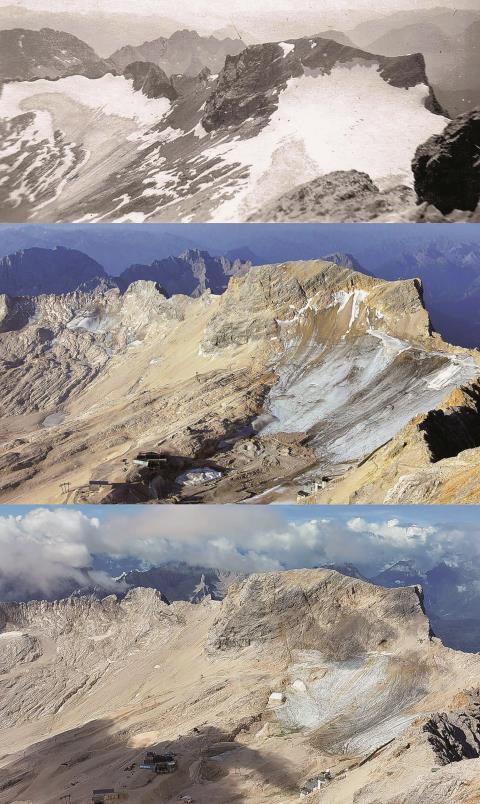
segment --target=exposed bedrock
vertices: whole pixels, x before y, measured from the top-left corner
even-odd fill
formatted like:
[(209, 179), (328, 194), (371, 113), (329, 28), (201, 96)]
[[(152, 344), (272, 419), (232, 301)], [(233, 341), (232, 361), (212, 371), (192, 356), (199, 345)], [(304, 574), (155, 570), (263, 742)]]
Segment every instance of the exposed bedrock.
[(441, 134), (432, 136), (417, 149), (412, 166), (415, 179), (415, 188), (419, 201), (435, 205), (444, 215), (456, 210), (474, 211), (479, 203), (480, 195), (480, 108), (454, 118)]
[(297, 570), (287, 572), (252, 575), (242, 582), (231, 586), (223, 603), (221, 611), (210, 632), (208, 645), (209, 651), (239, 649), (250, 645), (267, 646), (269, 650), (317, 650), (333, 660), (346, 660), (383, 646), (393, 648), (401, 633), (417, 645), (429, 638), (429, 624), (423, 610), (422, 594), (419, 587), (389, 590), (344, 576), (332, 570)]
[(164, 71), (159, 67), (151, 62), (135, 61), (126, 66), (123, 74), (127, 80), (131, 80), (135, 91), (141, 91), (147, 98), (167, 98), (172, 101), (178, 99), (178, 94)]

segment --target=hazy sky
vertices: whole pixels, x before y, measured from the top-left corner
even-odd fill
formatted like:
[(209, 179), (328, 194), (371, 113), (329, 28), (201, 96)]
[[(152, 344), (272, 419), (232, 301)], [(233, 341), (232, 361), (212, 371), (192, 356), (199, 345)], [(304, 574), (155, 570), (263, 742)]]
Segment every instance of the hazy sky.
[[(264, 0), (260, 3), (256, 0), (208, 0), (191, 0), (187, 3), (172, 4), (169, 0), (19, 0), (15, 3), (10, 0), (0, 0), (2, 6), (14, 5), (25, 8), (45, 11), (102, 12), (115, 12), (132, 13), (136, 15), (157, 15), (177, 19), (190, 27), (214, 28), (234, 23), (239, 27), (248, 26), (256, 19), (266, 21), (271, 25), (279, 18), (293, 20), (299, 24), (310, 19), (323, 19), (328, 23), (339, 24), (343, 22), (345, 28), (349, 27), (349, 20), (354, 25), (361, 18), (369, 18), (401, 9), (432, 8), (438, 6), (454, 8), (459, 4), (452, 0), (380, 0), (374, 5), (368, 0)], [(475, 0), (463, 0), (461, 8), (475, 8)]]
[(88, 573), (95, 555), (117, 559), (131, 557), (145, 566), (173, 560), (245, 572), (307, 567), (323, 564), (351, 562), (368, 576), (399, 560), (412, 558), (420, 570), (426, 570), (442, 561), (453, 563), (466, 561), (480, 562), (479, 506), (356, 506), (352, 507), (320, 506), (210, 506), (204, 506), (40, 507), (3, 506), (0, 518), (0, 600), (3, 590), (14, 588), (20, 595), (39, 591), (48, 596), (65, 581), (73, 581), (80, 586), (92, 580), (109, 589), (109, 578), (103, 573)]
[[(366, 10), (370, 13), (387, 13), (401, 9), (445, 7), (454, 8), (460, 5), (454, 0), (388, 0), (379, 0), (373, 5), (370, 0), (264, 0), (260, 3), (256, 0), (231, 0), (227, 3), (223, 0), (191, 0), (187, 3), (173, 4), (168, 0), (12, 0), (1, 0), (0, 6), (14, 5), (32, 9), (87, 12), (92, 11), (114, 11), (148, 15), (156, 13), (167, 16), (182, 14), (186, 17), (215, 16), (226, 21), (234, 19), (240, 20), (254, 16), (266, 16), (292, 13), (299, 16), (306, 13), (310, 15), (333, 11), (340, 12), (353, 8)], [(474, 7), (476, 3), (464, 0), (459, 7)]]

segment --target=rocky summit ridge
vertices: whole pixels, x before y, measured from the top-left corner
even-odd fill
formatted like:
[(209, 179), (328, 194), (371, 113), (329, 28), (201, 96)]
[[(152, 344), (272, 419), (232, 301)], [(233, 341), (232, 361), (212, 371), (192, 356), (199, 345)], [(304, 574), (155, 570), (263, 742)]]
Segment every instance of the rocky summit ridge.
[[(358, 477), (348, 494), (354, 502), (375, 454), (387, 454), (387, 466), (369, 487), (369, 501), (380, 501), (391, 492), (389, 472), (400, 469), (395, 458), (399, 438), (413, 468), (443, 470), (448, 461), (476, 457), (478, 444), (478, 358), (474, 351), (446, 344), (431, 328), (419, 280), (384, 281), (330, 261), (312, 260), (254, 267), (231, 278), (225, 293), (169, 296), (156, 281), (134, 281), (125, 292), (103, 286), (55, 296), (1, 297), (0, 356), (4, 373), (2, 396), (4, 447), (1, 490), (2, 500), (64, 502), (58, 491), (66, 478), (76, 502), (147, 501), (232, 502), (301, 494), (322, 476), (329, 479), (324, 494), (335, 494)], [(163, 467), (134, 464), (139, 451), (164, 456)], [(201, 269), (196, 281), (203, 275), (204, 257), (196, 255)]]

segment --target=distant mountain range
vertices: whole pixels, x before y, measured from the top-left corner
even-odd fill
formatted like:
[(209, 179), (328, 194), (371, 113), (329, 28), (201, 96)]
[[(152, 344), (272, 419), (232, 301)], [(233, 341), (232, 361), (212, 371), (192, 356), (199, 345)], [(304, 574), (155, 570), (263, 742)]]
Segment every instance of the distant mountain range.
[(246, 44), (239, 38), (224, 38), (220, 40), (214, 37), (202, 37), (196, 31), (182, 30), (176, 32), (169, 38), (162, 37), (146, 42), (139, 46), (126, 45), (112, 53), (109, 60), (121, 73), (128, 64), (137, 61), (151, 62), (163, 69), (169, 76), (173, 74), (184, 74), (190, 76), (196, 76), (206, 67), (213, 73), (218, 73), (223, 68), (227, 55), (236, 55), (246, 48)]
[[(275, 254), (276, 246), (272, 240), (273, 260), (264, 259), (247, 246), (225, 249), (225, 255), (211, 255), (207, 249), (195, 247), (188, 239), (165, 233), (161, 239), (153, 238), (149, 245), (148, 232), (133, 230), (125, 239), (119, 229), (118, 235), (125, 243), (121, 258), (129, 258), (133, 261), (115, 277), (111, 275), (112, 268), (118, 268), (108, 238), (94, 226), (95, 230), (86, 236), (82, 230), (66, 232), (63, 240), (78, 247), (59, 246), (54, 249), (30, 246), (0, 257), (0, 292), (12, 296), (34, 296), (43, 293), (65, 293), (78, 288), (105, 284), (125, 290), (131, 283), (140, 279), (157, 282), (168, 296), (180, 293), (195, 297), (208, 289), (216, 294), (224, 292), (232, 275), (241, 276), (252, 266), (280, 259)], [(368, 251), (357, 244), (361, 258), (349, 252), (321, 253), (322, 258), (370, 276), (374, 275), (390, 280), (420, 278), (423, 284), (423, 297), (435, 328), (448, 342), (469, 347), (480, 347), (480, 245), (470, 240), (462, 244), (443, 236), (415, 246), (408, 239), (396, 238), (394, 245), (389, 238), (369, 238)], [(23, 238), (30, 243), (34, 232), (22, 229), (11, 238), (7, 230), (1, 241), (6, 248), (17, 245)], [(151, 258), (151, 262), (137, 262), (134, 257), (137, 250)], [(35, 242), (41, 242), (42, 232), (39, 226)], [(343, 237), (351, 248), (356, 246), (355, 242)], [(44, 232), (45, 239), (50, 240), (51, 234)], [(262, 243), (253, 243), (263, 251)]]
[(440, 8), (396, 12), (364, 22), (347, 32), (356, 45), (387, 56), (401, 55), (407, 52), (421, 52), (425, 57), (428, 74), (439, 100), (453, 116), (480, 104), (480, 50), (478, 45), (480, 32), (480, 12), (473, 10)]
[(64, 294), (78, 289), (85, 290), (98, 286), (117, 287), (124, 291), (134, 282), (142, 279), (158, 283), (166, 296), (182, 294), (194, 297), (208, 290), (216, 294), (224, 292), (231, 276), (241, 276), (250, 269), (252, 263), (238, 258), (212, 257), (208, 252), (195, 249), (187, 250), (179, 256), (155, 260), (151, 265), (135, 264), (126, 269), (116, 278), (108, 275), (100, 264), (80, 251), (59, 246), (54, 249), (32, 248), (19, 251), (0, 259), (0, 292), (10, 296), (38, 296), (44, 294)]
[(223, 68), (227, 55), (240, 53), (247, 46), (241, 40), (228, 38), (219, 40), (214, 37), (202, 37), (197, 32), (187, 30), (177, 31), (168, 38), (161, 37), (138, 46), (127, 45), (117, 50), (107, 59), (100, 58), (92, 48), (79, 38), (69, 33), (48, 28), (37, 30), (18, 28), (0, 30), (0, 80), (27, 81), (41, 78), (54, 79), (75, 75), (83, 75), (89, 78), (98, 78), (110, 72), (122, 75), (126, 67), (135, 62), (148, 62), (160, 67), (169, 77), (174, 74), (196, 76), (205, 68), (217, 73)]
[[(435, 633), (450, 647), (460, 650), (480, 652), (480, 567), (470, 564), (448, 565), (443, 561), (426, 571), (420, 571), (412, 560), (400, 560), (373, 576), (366, 577), (354, 564), (337, 564), (321, 565), (327, 569), (333, 569), (344, 575), (389, 588), (398, 588), (417, 585), (422, 586), (426, 612), (432, 623)], [(222, 599), (231, 583), (240, 580), (243, 576), (204, 567), (193, 567), (185, 563), (179, 564), (172, 562), (144, 571), (125, 572), (120, 579), (133, 586), (146, 586), (163, 592), (169, 600), (188, 600), (196, 603), (205, 596), (210, 596), (214, 599)]]
[[(455, 649), (480, 653), (480, 568), (473, 563), (452, 565), (441, 562), (426, 571), (419, 570), (413, 560), (398, 560), (375, 575), (364, 574), (352, 563), (319, 565), (318, 569), (333, 569), (345, 576), (372, 583), (378, 586), (389, 588), (422, 586), (425, 609), (435, 632), (446, 645)], [(231, 585), (242, 581), (247, 574), (175, 561), (168, 561), (146, 569), (125, 569), (115, 580), (118, 585), (120, 595), (125, 594), (120, 590), (130, 587), (150, 588), (160, 592), (169, 603), (181, 600), (199, 604), (203, 599), (223, 600)], [(52, 591), (53, 598), (70, 594), (81, 595), (92, 593), (101, 597), (106, 593), (99, 587), (76, 589), (71, 585)], [(94, 565), (94, 569), (104, 565), (99, 558)], [(123, 559), (119, 564), (128, 566), (128, 559)], [(110, 572), (115, 572), (115, 562), (110, 568)]]

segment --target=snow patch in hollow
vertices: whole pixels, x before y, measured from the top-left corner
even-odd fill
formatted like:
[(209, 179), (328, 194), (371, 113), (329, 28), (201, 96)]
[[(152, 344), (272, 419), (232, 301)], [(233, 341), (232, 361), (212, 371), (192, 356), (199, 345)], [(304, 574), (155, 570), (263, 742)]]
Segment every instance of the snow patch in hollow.
[(284, 42), (280, 42), (279, 45), (282, 48), (283, 52), (283, 58), (284, 58), (291, 52), (295, 49), (295, 45), (290, 43)]

